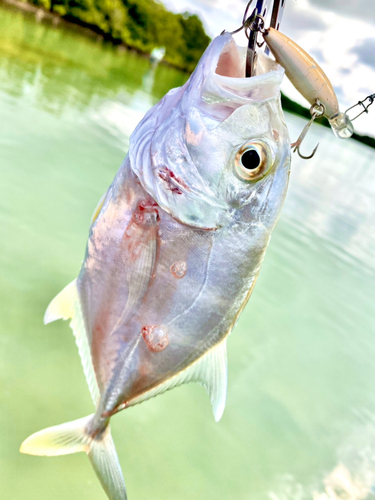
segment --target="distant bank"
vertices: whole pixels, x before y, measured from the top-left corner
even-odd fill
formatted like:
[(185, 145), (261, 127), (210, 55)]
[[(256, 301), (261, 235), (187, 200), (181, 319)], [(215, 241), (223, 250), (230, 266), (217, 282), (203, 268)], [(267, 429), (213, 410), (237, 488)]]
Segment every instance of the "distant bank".
[[(110, 10), (106, 0), (95, 0), (89, 4), (84, 0), (75, 0), (75, 7), (70, 7), (66, 0), (0, 0), (0, 3), (34, 14), (37, 21), (47, 21), (54, 25), (63, 22), (82, 31), (90, 36), (96, 36), (111, 43), (149, 56), (154, 47), (166, 47), (166, 52), (163, 62), (187, 72), (192, 72), (211, 39), (205, 34), (202, 23), (197, 15), (181, 14), (175, 14), (167, 11), (163, 5), (152, 0), (113, 0)], [(282, 94), (282, 104), (284, 109), (297, 115), (310, 119), (310, 111)], [(375, 149), (375, 137), (353, 133), (353, 138)], [(328, 119), (320, 118), (315, 121), (324, 126), (329, 127)]]
[(202, 23), (198, 16), (187, 13), (181, 14), (176, 14), (169, 11), (159, 2), (152, 0), (75, 0), (71, 2), (67, 0), (0, 0), (4, 4), (11, 5), (25, 11), (34, 13), (38, 21), (48, 21), (55, 25), (62, 20), (77, 25), (111, 43), (149, 55), (154, 48), (165, 47), (165, 62), (186, 72), (192, 72), (210, 41), (204, 30)]

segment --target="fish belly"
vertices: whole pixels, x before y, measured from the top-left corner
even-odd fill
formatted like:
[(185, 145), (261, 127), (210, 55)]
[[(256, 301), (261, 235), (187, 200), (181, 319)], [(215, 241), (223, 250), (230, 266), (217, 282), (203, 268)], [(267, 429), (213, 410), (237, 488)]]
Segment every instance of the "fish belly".
[[(120, 406), (124, 407), (193, 364), (227, 336), (256, 278), (269, 237), (262, 226), (235, 223), (215, 231), (197, 229), (183, 225), (157, 206), (134, 178), (124, 179), (124, 173), (119, 175), (111, 189), (102, 210), (91, 231), (86, 258), (77, 283), (91, 349), (94, 367), (102, 397), (101, 410), (110, 413)], [(142, 218), (142, 213), (148, 216), (147, 224)]]

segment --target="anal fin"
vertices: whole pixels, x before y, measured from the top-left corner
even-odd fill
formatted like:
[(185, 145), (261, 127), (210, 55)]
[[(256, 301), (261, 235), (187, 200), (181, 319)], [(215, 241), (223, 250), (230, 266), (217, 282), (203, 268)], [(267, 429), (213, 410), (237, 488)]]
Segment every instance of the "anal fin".
[(90, 347), (83, 318), (76, 282), (75, 280), (69, 284), (52, 300), (47, 309), (44, 318), (44, 323), (47, 324), (60, 319), (71, 319), (70, 326), (72, 328), (81, 359), (85, 375), (94, 404), (96, 404), (99, 397), (99, 390), (93, 366)]
[(178, 386), (191, 382), (198, 382), (206, 388), (211, 401), (214, 417), (217, 423), (221, 418), (225, 408), (227, 389), (227, 363), (226, 338), (213, 347), (205, 354), (191, 365), (161, 384), (131, 400), (128, 405), (133, 406)]

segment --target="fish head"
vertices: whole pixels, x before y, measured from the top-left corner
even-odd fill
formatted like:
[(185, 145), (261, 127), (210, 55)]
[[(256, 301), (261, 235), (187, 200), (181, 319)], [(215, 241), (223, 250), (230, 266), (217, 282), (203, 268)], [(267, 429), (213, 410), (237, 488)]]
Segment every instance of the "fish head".
[(131, 167), (145, 189), (165, 211), (181, 222), (190, 226), (207, 229), (215, 229), (228, 225), (243, 213), (245, 218), (264, 219), (273, 227), (285, 197), (290, 165), (290, 142), (280, 102), (280, 85), (284, 71), (277, 63), (263, 53), (258, 54), (257, 75), (245, 79), (246, 49), (238, 47), (229, 33), (224, 33), (214, 39), (203, 55), (196, 69), (184, 86), (171, 91), (153, 108), (148, 112), (131, 136), (129, 153)]

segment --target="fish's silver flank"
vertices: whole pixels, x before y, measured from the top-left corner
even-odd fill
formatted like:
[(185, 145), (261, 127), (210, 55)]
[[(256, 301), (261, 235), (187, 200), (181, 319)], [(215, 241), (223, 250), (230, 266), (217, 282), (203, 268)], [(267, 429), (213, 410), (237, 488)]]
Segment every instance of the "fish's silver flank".
[(286, 193), (290, 166), (289, 139), (281, 108), (279, 87), (283, 76), (282, 67), (260, 52), (255, 77), (245, 78), (246, 49), (238, 48), (230, 34), (226, 33), (213, 40), (189, 80), (183, 87), (171, 90), (142, 120), (131, 136), (129, 153), (108, 191), (99, 203), (93, 217), (84, 261), (79, 276), (52, 301), (46, 312), (45, 324), (61, 318), (70, 319), (96, 411), (89, 417), (38, 432), (22, 443), (21, 452), (37, 455), (58, 455), (82, 451), (86, 452), (104, 489), (111, 500), (126, 500), (125, 485), (109, 426), (110, 418), (118, 412), (182, 384), (195, 381), (203, 385), (209, 394), (216, 420), (220, 419), (225, 407), (227, 380), (226, 340), (252, 292), (272, 232), (278, 219)]

